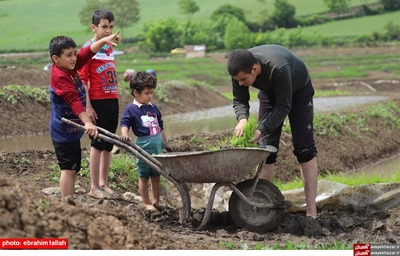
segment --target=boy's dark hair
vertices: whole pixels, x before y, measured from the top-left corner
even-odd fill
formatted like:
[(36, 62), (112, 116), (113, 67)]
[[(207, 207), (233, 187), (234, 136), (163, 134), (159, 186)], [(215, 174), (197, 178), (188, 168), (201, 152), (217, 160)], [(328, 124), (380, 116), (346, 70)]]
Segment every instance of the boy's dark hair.
[(252, 67), (259, 61), (257, 59), (252, 53), (245, 49), (234, 49), (230, 54), (228, 58), (227, 65), (227, 69), (229, 73), (231, 76), (235, 76), (241, 71), (250, 75)]
[(100, 9), (95, 11), (92, 17), (92, 24), (93, 24), (97, 27), (102, 19), (108, 20), (110, 22), (114, 21), (114, 16), (112, 12), (106, 9)]
[(153, 75), (149, 73), (143, 72), (138, 72), (133, 78), (130, 83), (131, 94), (133, 95), (135, 89), (139, 95), (145, 88), (154, 89), (156, 88), (157, 84), (157, 78)]
[(49, 45), (49, 49), (50, 57), (52, 57), (54, 55), (60, 57), (64, 49), (72, 48), (76, 48), (76, 45), (73, 39), (69, 37), (65, 36), (57, 36), (53, 38), (52, 38)]

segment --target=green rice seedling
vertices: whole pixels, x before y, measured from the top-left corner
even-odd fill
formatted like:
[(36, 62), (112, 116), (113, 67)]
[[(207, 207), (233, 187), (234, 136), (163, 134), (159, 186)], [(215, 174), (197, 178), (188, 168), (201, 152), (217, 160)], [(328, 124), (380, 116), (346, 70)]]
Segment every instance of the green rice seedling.
[(255, 147), (257, 146), (253, 138), (254, 138), (254, 133), (258, 125), (254, 117), (250, 117), (244, 129), (243, 135), (241, 137), (237, 137), (234, 133), (231, 138), (230, 143), (232, 147), (240, 147), (238, 148), (247, 147)]

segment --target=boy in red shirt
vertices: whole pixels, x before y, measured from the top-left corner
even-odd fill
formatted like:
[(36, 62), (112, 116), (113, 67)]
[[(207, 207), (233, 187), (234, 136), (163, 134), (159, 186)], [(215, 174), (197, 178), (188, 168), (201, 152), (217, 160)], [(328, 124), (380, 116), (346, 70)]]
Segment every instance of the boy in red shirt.
[(107, 43), (114, 44), (112, 41), (117, 38), (118, 33), (103, 38), (84, 50), (77, 53), (75, 42), (71, 38), (64, 36), (58, 36), (51, 39), (49, 46), (49, 52), (53, 63), (51, 68), (50, 89), (50, 97), (52, 103), (50, 121), (50, 134), (61, 171), (60, 182), (60, 190), (63, 198), (74, 195), (74, 184), (76, 177), (76, 173), (80, 171), (81, 161), (81, 149), (80, 140), (84, 132), (62, 122), (61, 119), (64, 118), (77, 122), (82, 122), (85, 127), (85, 132), (89, 135), (95, 138), (98, 136), (98, 131), (91, 121), (85, 109), (86, 101), (86, 91), (79, 77), (77, 70), (81, 67), (97, 52)]
[[(79, 72), (83, 84), (87, 85), (88, 90), (87, 109), (89, 116), (96, 125), (109, 131), (115, 133), (118, 126), (119, 111), (118, 96), (118, 85), (113, 48), (111, 44), (106, 44), (101, 49)], [(107, 142), (91, 139), (90, 162), (91, 190), (89, 195), (95, 198), (103, 198), (114, 194), (114, 192), (108, 185), (109, 168), (111, 160), (111, 153), (113, 145)], [(111, 34), (114, 27), (114, 16), (112, 12), (108, 10), (102, 9), (95, 11), (92, 17), (92, 21), (91, 28), (94, 33), (94, 37), (82, 46), (81, 51), (83, 51), (94, 43)]]

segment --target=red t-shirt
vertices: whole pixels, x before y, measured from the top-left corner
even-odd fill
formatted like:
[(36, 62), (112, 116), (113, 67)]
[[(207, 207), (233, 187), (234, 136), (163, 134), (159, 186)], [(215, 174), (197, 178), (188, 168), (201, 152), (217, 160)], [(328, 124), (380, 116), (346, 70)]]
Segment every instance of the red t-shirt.
[[(88, 86), (90, 100), (109, 99), (118, 99), (118, 85), (116, 69), (114, 55), (112, 45), (107, 44), (85, 65), (79, 70), (79, 74), (82, 82)], [(93, 38), (82, 46), (81, 51), (86, 48), (90, 46), (94, 42)]]

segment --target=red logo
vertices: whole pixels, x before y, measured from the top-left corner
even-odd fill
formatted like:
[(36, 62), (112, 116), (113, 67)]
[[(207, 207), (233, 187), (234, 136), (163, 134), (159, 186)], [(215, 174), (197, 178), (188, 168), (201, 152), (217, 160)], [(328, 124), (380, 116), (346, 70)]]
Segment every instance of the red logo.
[(353, 246), (354, 256), (370, 256), (370, 244), (354, 244)]

